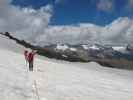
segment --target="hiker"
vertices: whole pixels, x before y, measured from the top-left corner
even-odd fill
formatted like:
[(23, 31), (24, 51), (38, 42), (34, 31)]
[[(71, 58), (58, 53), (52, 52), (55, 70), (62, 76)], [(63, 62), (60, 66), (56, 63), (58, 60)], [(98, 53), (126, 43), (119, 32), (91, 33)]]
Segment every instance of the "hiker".
[(33, 71), (34, 57), (36, 53), (36, 51), (32, 50), (28, 55), (29, 68), (30, 71)]
[(25, 49), (24, 54), (26, 62), (26, 66), (28, 62), (28, 51), (26, 50)]

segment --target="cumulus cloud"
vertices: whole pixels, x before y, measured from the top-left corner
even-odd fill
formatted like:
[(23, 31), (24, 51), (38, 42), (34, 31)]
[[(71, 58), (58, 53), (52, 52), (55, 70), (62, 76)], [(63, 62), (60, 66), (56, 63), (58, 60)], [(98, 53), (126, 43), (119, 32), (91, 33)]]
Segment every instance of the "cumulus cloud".
[(34, 41), (35, 37), (41, 34), (47, 26), (50, 20), (50, 18), (52, 14), (52, 7), (49, 5), (46, 6), (41, 8), (38, 10), (37, 10), (30, 8), (22, 8), (14, 6), (13, 6), (10, 4), (11, 0), (0, 0), (0, 31), (3, 32), (8, 31), (13, 33), (19, 33), (19, 35), (17, 34), (15, 34), (21, 37), (22, 39), (22, 37), (26, 38), (27, 37), (29, 41)]
[[(124, 18), (120, 18), (116, 20), (110, 24), (105, 27), (104, 28), (102, 31), (102, 36), (101, 37), (107, 41), (109, 41), (113, 43), (119, 43), (123, 44), (125, 43), (129, 43), (132, 41), (129, 39), (129, 33), (132, 34), (133, 32), (132, 30), (131, 32), (133, 24), (133, 20), (130, 19), (126, 17)], [(130, 34), (131, 37), (130, 38), (132, 38), (133, 40), (133, 38)]]
[(113, 4), (113, 0), (99, 0), (99, 2), (97, 4), (97, 9), (102, 11), (109, 12), (113, 10), (114, 6)]
[(103, 27), (92, 24), (81, 24), (74, 26), (74, 25), (56, 26), (50, 26), (45, 30), (44, 34), (37, 38), (39, 44), (50, 43), (68, 43), (72, 44), (83, 43), (94, 43), (111, 44), (116, 44), (120, 45), (124, 44), (133, 43), (133, 20), (130, 19), (125, 17), (126, 18), (120, 18), (116, 20), (110, 24)]

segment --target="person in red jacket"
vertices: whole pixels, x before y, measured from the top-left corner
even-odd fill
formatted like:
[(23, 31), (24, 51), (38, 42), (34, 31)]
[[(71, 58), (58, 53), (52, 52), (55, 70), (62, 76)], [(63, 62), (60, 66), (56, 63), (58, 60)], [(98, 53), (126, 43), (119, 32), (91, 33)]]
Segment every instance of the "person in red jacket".
[(28, 59), (28, 51), (26, 50), (25, 49), (24, 54), (26, 62), (26, 66), (27, 65)]
[(30, 71), (33, 71), (33, 69), (34, 57), (36, 53), (36, 51), (32, 50), (28, 55), (29, 68)]

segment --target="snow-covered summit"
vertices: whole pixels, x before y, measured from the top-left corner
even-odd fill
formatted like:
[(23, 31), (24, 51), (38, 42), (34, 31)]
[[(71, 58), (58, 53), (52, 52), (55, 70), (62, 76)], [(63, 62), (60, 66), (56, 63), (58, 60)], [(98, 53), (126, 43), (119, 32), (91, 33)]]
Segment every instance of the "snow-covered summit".
[(60, 50), (64, 50), (63, 51), (69, 48), (68, 47), (67, 45), (60, 45), (58, 44), (56, 48), (56, 49)]
[(127, 51), (126, 47), (122, 46), (113, 46), (112, 48), (116, 51), (118, 51), (124, 53)]
[(86, 45), (82, 45), (83, 49), (88, 50), (90, 48)]
[(93, 45), (89, 47), (90, 49), (99, 50), (100, 48), (95, 45)]

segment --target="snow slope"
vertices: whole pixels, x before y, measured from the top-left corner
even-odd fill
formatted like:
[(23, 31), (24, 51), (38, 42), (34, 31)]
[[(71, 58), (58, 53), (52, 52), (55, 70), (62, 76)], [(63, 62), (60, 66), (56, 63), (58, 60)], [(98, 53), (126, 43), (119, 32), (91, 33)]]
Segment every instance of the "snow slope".
[(25, 47), (19, 46), (21, 45), (16, 44), (16, 42), (12, 40), (8, 40), (10, 39), (2, 35), (0, 35), (0, 49), (4, 49), (17, 52), (21, 52), (19, 51), (23, 52), (24, 48)]
[[(24, 47), (21, 46), (16, 44), (14, 41), (10, 40), (4, 36), (1, 36), (0, 34), (0, 100), (38, 100), (35, 98), (37, 98), (34, 87), (33, 81), (30, 76), (32, 76), (30, 72), (28, 71), (28, 67), (26, 65), (24, 60), (24, 56), (22, 54)], [(18, 52), (20, 53), (15, 53)]]
[[(16, 53), (12, 51), (9, 50), (13, 48), (4, 47), (0, 46), (0, 56), (1, 54), (0, 61), (0, 100), (133, 100), (133, 71), (122, 70), (103, 67), (94, 62), (88, 63), (71, 63), (69, 62), (52, 60), (52, 59), (36, 57), (35, 62), (34, 72), (30, 72), (28, 71), (28, 67), (26, 67), (23, 55), (20, 53)], [(15, 46), (13, 49), (22, 51), (21, 47), (20, 47), (13, 43), (7, 40), (3, 43), (9, 42), (10, 47)], [(3, 44), (0, 40), (0, 45)]]
[(32, 94), (31, 83), (29, 79), (28, 68), (26, 68), (25, 64), (24, 66), (23, 57), (19, 54), (18, 54), (5, 50), (0, 49), (0, 56), (1, 54), (0, 61), (0, 100), (30, 100), (31, 97), (32, 99)]
[(39, 91), (40, 98), (41, 97), (45, 97), (49, 100), (133, 100), (133, 72), (131, 71), (121, 70), (108, 68), (102, 67), (101, 66), (97, 64), (92, 62), (87, 64), (75, 63), (66, 63), (53, 61), (45, 59), (44, 60), (44, 61), (38, 59), (37, 61), (36, 59), (36, 66), (34, 70), (34, 79), (36, 80)]

